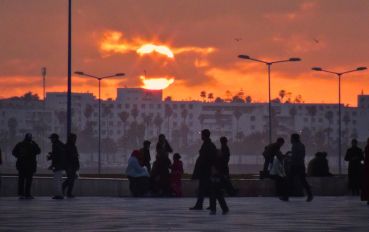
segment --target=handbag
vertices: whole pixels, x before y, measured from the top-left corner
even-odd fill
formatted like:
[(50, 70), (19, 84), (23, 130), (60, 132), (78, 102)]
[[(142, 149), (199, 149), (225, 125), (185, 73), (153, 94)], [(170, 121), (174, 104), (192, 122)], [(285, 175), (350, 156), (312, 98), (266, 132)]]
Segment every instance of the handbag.
[(270, 168), (269, 171), (270, 175), (274, 175), (282, 177), (285, 177), (286, 175), (284, 167), (284, 164), (282, 160), (282, 162), (276, 157), (278, 156), (274, 156), (273, 162), (270, 164)]

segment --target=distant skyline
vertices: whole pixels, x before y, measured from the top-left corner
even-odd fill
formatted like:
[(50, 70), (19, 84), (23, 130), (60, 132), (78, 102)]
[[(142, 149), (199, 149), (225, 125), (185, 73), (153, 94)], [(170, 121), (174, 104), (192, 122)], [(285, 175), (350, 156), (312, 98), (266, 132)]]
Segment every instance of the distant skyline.
[[(277, 60), (292, 57), (301, 57), (303, 62), (272, 65), (272, 98), (277, 97), (279, 90), (283, 89), (295, 96), (300, 94), (305, 102), (323, 103), (337, 103), (337, 80), (335, 76), (311, 71), (311, 67), (320, 66), (330, 70), (343, 71), (361, 66), (369, 66), (369, 29), (367, 25), (369, 21), (369, 1), (365, 0), (348, 1), (342, 0), (251, 1), (247, 0), (176, 0), (141, 1), (127, 0), (73, 0), (73, 71), (81, 71), (101, 76), (122, 72), (126, 73), (125, 77), (106, 80), (102, 81), (102, 98), (116, 97), (116, 87), (142, 87), (146, 78), (164, 78), (175, 80), (164, 91), (164, 96), (171, 96), (176, 100), (190, 99), (201, 100), (200, 94), (202, 90), (223, 98), (227, 89), (234, 95), (241, 89), (257, 101), (267, 101), (267, 74), (265, 65), (238, 59), (237, 55), (244, 54), (263, 59)], [(42, 96), (41, 67), (47, 67), (47, 91), (66, 91), (67, 61), (67, 1), (30, 0), (26, 1), (2, 0), (0, 4), (0, 46), (2, 50), (0, 54), (0, 98), (21, 95), (29, 90)], [(342, 80), (342, 102), (353, 106), (357, 105), (357, 95), (363, 92), (369, 95), (369, 71), (347, 74)], [(91, 79), (74, 75), (72, 92), (92, 92), (97, 95), (97, 82)], [(114, 45), (107, 48), (104, 44), (109, 39)], [(158, 51), (166, 46), (169, 50)]]

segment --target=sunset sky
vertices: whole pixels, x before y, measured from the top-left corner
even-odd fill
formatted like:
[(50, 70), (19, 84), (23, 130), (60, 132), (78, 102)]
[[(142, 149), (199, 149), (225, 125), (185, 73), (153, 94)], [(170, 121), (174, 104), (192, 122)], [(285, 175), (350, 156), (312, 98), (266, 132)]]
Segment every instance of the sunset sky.
[[(240, 54), (246, 54), (256, 58), (271, 60), (285, 59), (291, 57), (301, 57), (303, 62), (278, 64), (272, 67), (272, 94), (275, 98), (282, 88), (294, 96), (301, 94), (304, 102), (331, 103), (337, 102), (337, 79), (332, 75), (310, 71), (312, 66), (318, 66), (335, 71), (343, 71), (362, 66), (369, 66), (369, 0), (326, 0), (322, 1), (294, 0), (262, 0), (256, 1), (244, 0), (73, 0), (73, 71), (79, 71), (102, 76), (122, 72), (127, 76), (103, 81), (102, 86), (102, 98), (116, 98), (116, 87), (142, 87), (144, 79), (165, 78), (173, 82), (164, 91), (164, 95), (179, 100), (200, 99), (200, 91), (204, 90), (217, 96), (225, 97), (226, 89), (235, 94), (241, 89), (257, 101), (267, 101), (267, 74), (265, 65), (236, 58)], [(28, 90), (42, 95), (41, 67), (47, 67), (47, 91), (66, 91), (67, 61), (67, 0), (52, 1), (48, 0), (0, 0), (0, 98), (24, 94)], [(369, 71), (347, 74), (342, 81), (342, 97), (345, 104), (356, 105), (357, 95), (363, 92), (369, 95)], [(73, 92), (97, 92), (97, 82), (90, 78), (73, 76)]]

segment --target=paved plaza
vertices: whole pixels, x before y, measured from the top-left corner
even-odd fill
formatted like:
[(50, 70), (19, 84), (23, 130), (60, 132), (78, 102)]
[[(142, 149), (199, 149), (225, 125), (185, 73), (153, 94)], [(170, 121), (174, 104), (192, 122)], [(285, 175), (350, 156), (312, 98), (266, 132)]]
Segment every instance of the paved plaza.
[(221, 215), (219, 208), (216, 216), (209, 215), (207, 210), (199, 211), (191, 211), (187, 209), (194, 204), (195, 198), (183, 198), (179, 199), (169, 198), (116, 198), (84, 197), (59, 201), (44, 197), (38, 197), (33, 200), (19, 200), (13, 197), (6, 198), (2, 197), (0, 201), (0, 231), (63, 231), (67, 232), (74, 231), (369, 231), (369, 206), (353, 197), (316, 197), (312, 203), (306, 203), (304, 198), (294, 198), (289, 202), (282, 202), (274, 198), (259, 197), (255, 198), (227, 198), (231, 212), (227, 215)]

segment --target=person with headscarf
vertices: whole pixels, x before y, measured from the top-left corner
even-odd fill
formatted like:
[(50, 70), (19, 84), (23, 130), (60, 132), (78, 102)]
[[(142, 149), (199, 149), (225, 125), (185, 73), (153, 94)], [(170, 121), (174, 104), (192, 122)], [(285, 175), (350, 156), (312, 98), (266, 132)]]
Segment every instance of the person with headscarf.
[(131, 192), (134, 197), (139, 197), (144, 196), (148, 193), (149, 187), (149, 174), (147, 169), (145, 166), (143, 155), (139, 150), (134, 150), (128, 160), (128, 165), (126, 169), (126, 174), (128, 178), (129, 182), (129, 187)]

